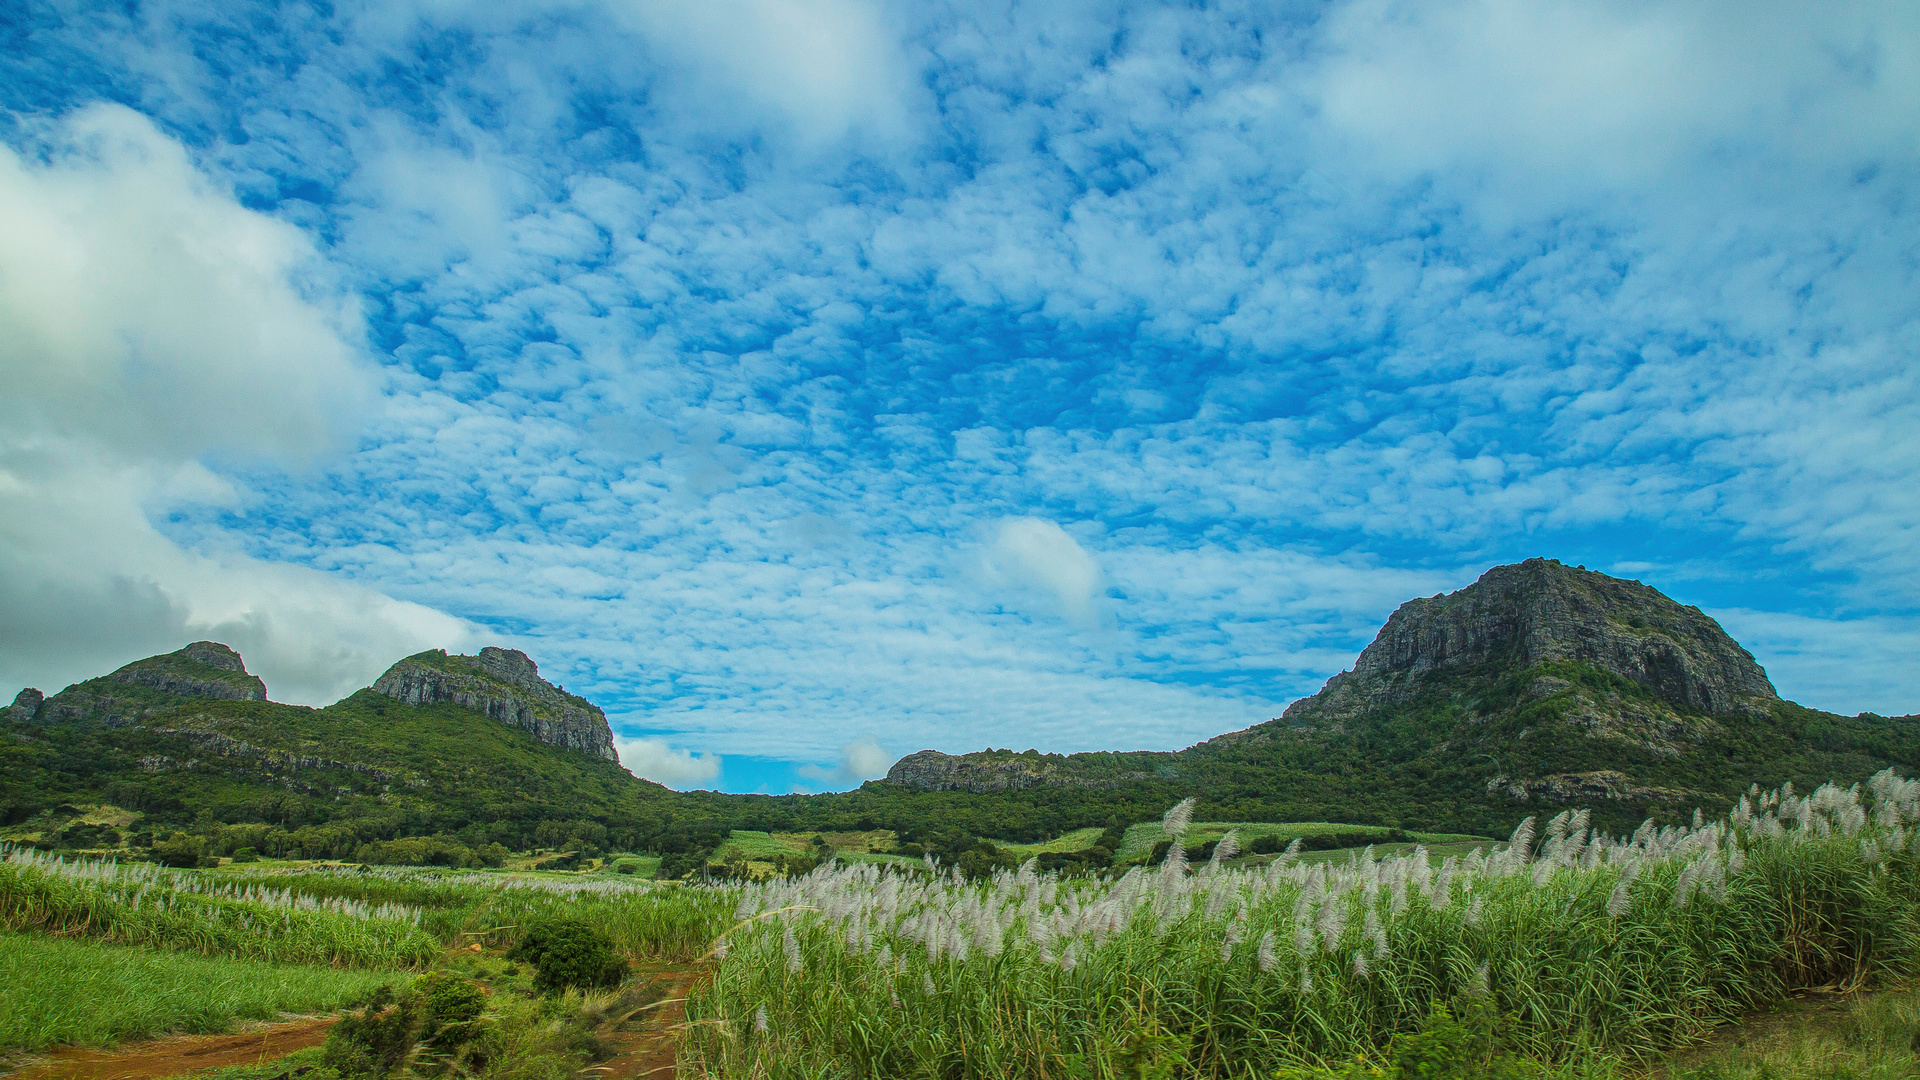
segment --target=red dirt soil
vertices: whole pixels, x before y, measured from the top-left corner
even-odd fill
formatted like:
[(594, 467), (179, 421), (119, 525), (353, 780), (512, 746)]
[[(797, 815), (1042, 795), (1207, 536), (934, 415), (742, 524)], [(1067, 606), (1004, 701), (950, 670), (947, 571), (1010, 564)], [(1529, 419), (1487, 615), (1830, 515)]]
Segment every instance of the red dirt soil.
[[(206, 1036), (179, 1036), (107, 1050), (61, 1047), (5, 1076), (5, 1080), (160, 1080), (211, 1068), (266, 1063), (305, 1048), (321, 1045), (337, 1017), (327, 1016), (259, 1027), (246, 1033)], [(670, 1080), (675, 1075), (677, 1046), (685, 1014), (683, 999), (706, 969), (665, 965), (638, 972), (654, 979), (664, 1002), (639, 1014), (605, 1039), (617, 1049), (615, 1056), (584, 1071), (606, 1080)]]
[(662, 993), (662, 1004), (643, 1013), (607, 1039), (618, 1051), (615, 1056), (585, 1070), (605, 1080), (669, 1080), (677, 1074), (676, 1059), (678, 1044), (685, 1016), (684, 998), (701, 976), (707, 974), (706, 969), (668, 965), (653, 969), (640, 968), (640, 973), (651, 976)]
[(336, 1017), (328, 1016), (266, 1026), (241, 1034), (176, 1037), (109, 1050), (63, 1047), (9, 1075), (6, 1080), (158, 1080), (204, 1069), (267, 1062), (323, 1042)]

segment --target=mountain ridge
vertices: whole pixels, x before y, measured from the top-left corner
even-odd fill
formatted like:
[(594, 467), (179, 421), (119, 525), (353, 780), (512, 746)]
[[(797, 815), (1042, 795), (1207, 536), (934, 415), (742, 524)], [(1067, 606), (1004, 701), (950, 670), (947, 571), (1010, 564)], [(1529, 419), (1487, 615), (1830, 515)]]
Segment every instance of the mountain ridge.
[(1319, 692), (1291, 703), (1282, 716), (1172, 752), (1096, 752), (1068, 755), (992, 751), (953, 755), (927, 750), (904, 756), (878, 784), (926, 792), (1005, 793), (1072, 787), (1101, 793), (1154, 788), (1172, 797), (1227, 786), (1255, 788), (1259, 777), (1326, 775), (1328, 798), (1352, 776), (1395, 774), (1445, 788), (1492, 813), (1500, 805), (1594, 801), (1616, 804), (1622, 818), (1668, 806), (1724, 800), (1754, 781), (1778, 782), (1759, 767), (1768, 756), (1831, 762), (1837, 776), (1875, 763), (1919, 765), (1920, 745), (1898, 759), (1864, 749), (1889, 732), (1920, 728), (1911, 717), (1873, 722), (1810, 710), (1780, 698), (1760, 664), (1710, 617), (1645, 585), (1545, 558), (1492, 568), (1461, 590), (1402, 603), (1349, 670), (1331, 676)]

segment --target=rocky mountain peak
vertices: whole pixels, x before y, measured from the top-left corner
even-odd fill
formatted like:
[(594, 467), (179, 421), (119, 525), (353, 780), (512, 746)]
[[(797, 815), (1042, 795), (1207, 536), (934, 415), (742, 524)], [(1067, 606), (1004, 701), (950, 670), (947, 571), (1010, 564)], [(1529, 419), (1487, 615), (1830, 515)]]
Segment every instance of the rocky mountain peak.
[(1683, 606), (1644, 584), (1538, 558), (1490, 569), (1474, 583), (1453, 593), (1408, 601), (1396, 610), (1350, 671), (1332, 677), (1320, 693), (1292, 704), (1284, 715), (1291, 720), (1337, 719), (1408, 698), (1428, 683), (1430, 676), (1496, 664), (1510, 671), (1563, 660), (1589, 665), (1643, 686), (1672, 707), (1694, 714), (1715, 714), (1762, 706), (1778, 698), (1762, 667), (1713, 620), (1695, 607)]
[(219, 700), (266, 700), (266, 689), (261, 679), (247, 672), (241, 656), (226, 644), (198, 640), (172, 653), (155, 656), (124, 666), (106, 677), (111, 680), (144, 687), (171, 696), (209, 698)]
[(518, 650), (490, 646), (482, 648), (476, 658), (480, 665), (496, 677), (513, 685), (529, 688), (537, 686), (551, 686), (539, 677), (537, 664), (525, 653)]
[(580, 697), (569, 694), (540, 677), (536, 663), (522, 651), (488, 646), (476, 656), (450, 655), (440, 649), (417, 654), (397, 662), (373, 684), (373, 691), (415, 707), (448, 702), (526, 730), (541, 742), (590, 753), (613, 761), (616, 757), (605, 712)]
[(267, 701), (264, 681), (247, 671), (240, 655), (226, 644), (199, 640), (171, 653), (148, 657), (126, 665), (105, 676), (71, 686), (57, 694), (43, 699), (38, 690), (23, 691), (7, 711), (13, 719), (46, 721), (91, 720), (110, 726), (126, 726), (159, 712), (177, 707), (182, 699)]
[(191, 643), (173, 655), (220, 670), (247, 674), (241, 655), (226, 644), (204, 640)]

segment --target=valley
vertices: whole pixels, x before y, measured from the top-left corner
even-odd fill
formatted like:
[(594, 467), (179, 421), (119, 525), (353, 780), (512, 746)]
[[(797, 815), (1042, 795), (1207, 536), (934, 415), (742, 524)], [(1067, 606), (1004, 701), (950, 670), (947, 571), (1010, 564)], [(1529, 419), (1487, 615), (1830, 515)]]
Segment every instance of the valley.
[[(1837, 716), (1781, 699), (1755, 661), (1708, 618), (1640, 584), (1533, 559), (1449, 595), (1404, 604), (1350, 670), (1276, 717), (1174, 752), (915, 752), (855, 790), (807, 797), (675, 792), (621, 770), (603, 712), (541, 678), (533, 659), (509, 649), (407, 656), (369, 687), (320, 710), (276, 703), (231, 648), (201, 641), (55, 692), (22, 691), (0, 725), (0, 957), (16, 990), (0, 1028), (16, 1064), (63, 1044), (95, 1046), (297, 1015), (346, 1016), (279, 1064), (227, 1068), (226, 1080), (458, 1075), (562, 1080), (584, 1068), (616, 1075), (974, 1077), (1745, 1076), (1731, 1058), (1676, 1057), (1745, 1014), (1808, 994), (1884, 992), (1920, 973), (1920, 722), (1915, 717)], [(541, 933), (599, 958), (566, 968)], [(1456, 1072), (1420, 1072), (1428, 1052), (1457, 1063)]]

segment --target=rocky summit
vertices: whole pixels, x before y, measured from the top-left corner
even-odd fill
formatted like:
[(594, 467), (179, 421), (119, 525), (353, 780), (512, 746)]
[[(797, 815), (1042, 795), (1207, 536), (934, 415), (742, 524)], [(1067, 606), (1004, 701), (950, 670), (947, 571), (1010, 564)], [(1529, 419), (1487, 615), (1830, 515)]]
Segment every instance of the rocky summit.
[(7, 711), (8, 718), (17, 722), (53, 723), (86, 719), (113, 727), (137, 723), (153, 714), (176, 707), (181, 699), (267, 701), (265, 684), (256, 676), (248, 673), (240, 655), (224, 643), (196, 641), (179, 650), (130, 663), (105, 676), (74, 685), (49, 698), (33, 687), (22, 690)]
[[(1538, 558), (1489, 570), (1473, 584), (1450, 594), (1408, 601), (1395, 611), (1351, 671), (1335, 675), (1319, 693), (1291, 704), (1283, 716), (1293, 722), (1333, 722), (1419, 697), (1437, 676), (1497, 668), (1511, 671), (1564, 662), (1587, 665), (1644, 687), (1666, 706), (1698, 714), (1749, 713), (1763, 716), (1778, 696), (1760, 665), (1714, 621), (1695, 607), (1681, 605), (1646, 585)], [(1568, 686), (1566, 680), (1545, 676), (1537, 690), (1545, 697)], [(1588, 710), (1619, 709), (1619, 702), (1589, 701)]]
[(518, 650), (484, 647), (477, 656), (450, 655), (440, 649), (417, 654), (397, 662), (373, 683), (374, 692), (415, 707), (446, 702), (481, 713), (495, 720), (524, 729), (542, 742), (617, 761), (605, 712), (580, 697), (569, 694), (539, 676), (536, 662)]

